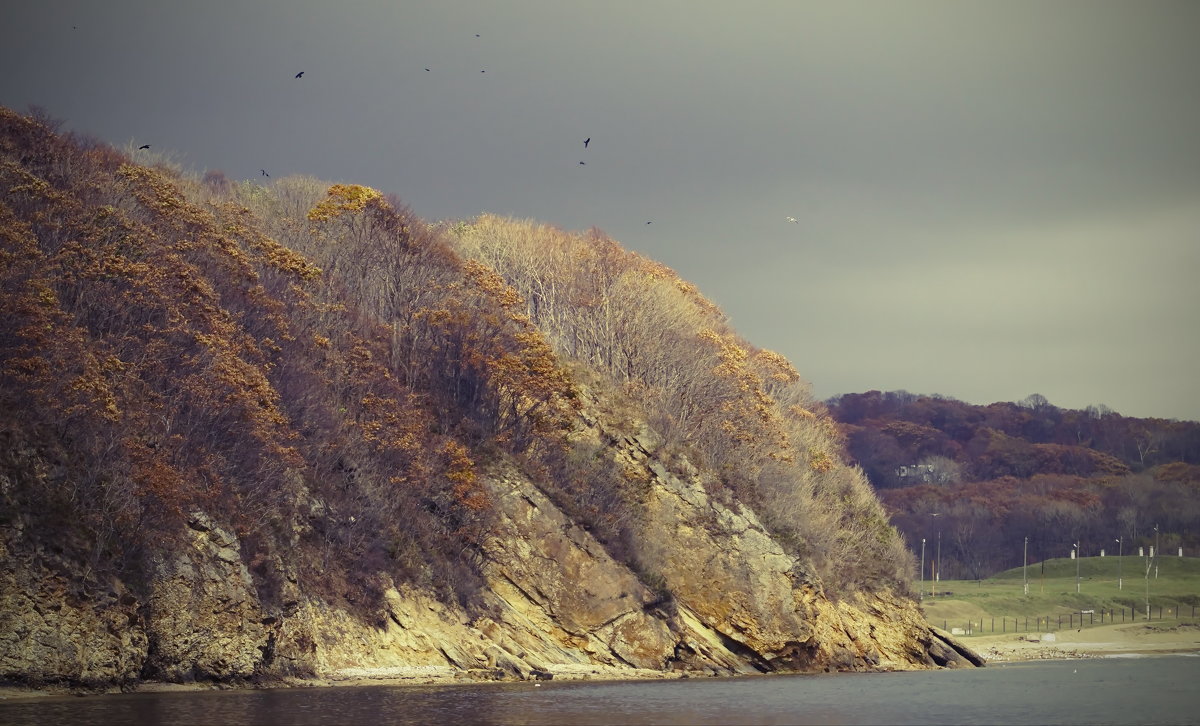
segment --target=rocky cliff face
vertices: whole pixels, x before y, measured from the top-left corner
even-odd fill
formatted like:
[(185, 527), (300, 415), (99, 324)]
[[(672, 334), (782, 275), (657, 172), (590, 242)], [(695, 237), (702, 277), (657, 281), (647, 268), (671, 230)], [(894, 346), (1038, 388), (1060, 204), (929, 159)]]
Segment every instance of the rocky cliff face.
[[(429, 225), (372, 188), (294, 177), (260, 185), (230, 183), (217, 172), (199, 180), (57, 131), (53, 120), (0, 113), (0, 481), (0, 682), (92, 688), (150, 681), (240, 683), (297, 678), (529, 678), (911, 668), (963, 663), (972, 656), (930, 631), (912, 600), (889, 585), (857, 592), (862, 583), (898, 583), (912, 561), (863, 477), (838, 463), (840, 442), (790, 362), (739, 337), (717, 307), (667, 267), (624, 249), (598, 231), (578, 235), (485, 215), (470, 223)], [(672, 432), (669, 456), (648, 420)]]
[[(0, 682), (92, 688), (148, 681), (242, 683), (297, 678), (530, 678), (909, 668), (961, 663), (972, 656), (930, 631), (911, 599), (888, 584), (902, 581), (912, 562), (865, 479), (838, 463), (840, 441), (790, 362), (740, 339), (716, 306), (673, 272), (596, 233), (572, 235), (485, 216), (470, 224), (428, 225), (368, 187), (294, 178), (260, 186), (190, 178), (54, 132), (53, 123), (0, 111), (0, 495)], [(668, 448), (646, 422), (662, 422), (673, 438)]]
[(608, 441), (611, 454), (644, 482), (641, 530), (655, 537), (638, 548), (654, 555), (643, 563), (662, 584), (651, 590), (630, 567), (613, 559), (597, 540), (560, 510), (538, 486), (509, 465), (496, 465), (487, 481), (500, 515), (482, 554), (487, 585), (482, 607), (469, 612), (408, 585), (387, 586), (385, 613), (374, 623), (307, 594), (288, 581), (281, 605), (262, 604), (235, 535), (203, 512), (193, 512), (178, 548), (154, 554), (144, 602), (129, 594), (132, 588), (115, 580), (102, 592), (80, 590), (83, 575), (44, 553), (0, 552), (0, 676), (9, 682), (80, 687), (131, 686), (143, 680), (234, 683), (304, 677), (334, 680), (482, 678), (621, 677), (690, 673), (724, 675), (760, 672), (895, 669), (983, 664), (973, 653), (931, 631), (912, 600), (890, 591), (861, 592), (833, 601), (800, 562), (774, 541), (752, 511), (716, 502), (706, 491), (701, 472), (678, 460), (670, 471), (656, 458), (653, 432), (620, 437), (593, 426), (585, 433)]

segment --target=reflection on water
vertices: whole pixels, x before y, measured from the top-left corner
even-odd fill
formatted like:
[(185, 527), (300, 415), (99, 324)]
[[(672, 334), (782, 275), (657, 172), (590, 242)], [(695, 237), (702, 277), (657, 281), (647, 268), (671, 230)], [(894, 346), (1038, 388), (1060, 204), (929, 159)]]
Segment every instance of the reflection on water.
[(463, 686), (355, 687), (113, 695), (0, 703), (0, 724), (263, 724), (371, 723), (376, 724), (829, 724), (1016, 724), (1195, 723), (1200, 715), (1200, 658), (1164, 656), (1138, 659), (1098, 659), (996, 665), (983, 669), (929, 672), (600, 683), (490, 684)]

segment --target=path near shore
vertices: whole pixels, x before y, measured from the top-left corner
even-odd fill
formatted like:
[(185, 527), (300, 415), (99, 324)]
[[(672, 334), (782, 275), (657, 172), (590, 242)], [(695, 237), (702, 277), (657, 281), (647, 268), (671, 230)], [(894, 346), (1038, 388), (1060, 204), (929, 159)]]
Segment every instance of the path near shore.
[(1113, 656), (1117, 655), (1185, 652), (1200, 652), (1200, 623), (1182, 623), (1171, 625), (1156, 622), (1151, 624), (1127, 623), (1089, 627), (1080, 630), (1066, 629), (1055, 632), (1051, 641), (1036, 633), (959, 637), (961, 642), (992, 662)]

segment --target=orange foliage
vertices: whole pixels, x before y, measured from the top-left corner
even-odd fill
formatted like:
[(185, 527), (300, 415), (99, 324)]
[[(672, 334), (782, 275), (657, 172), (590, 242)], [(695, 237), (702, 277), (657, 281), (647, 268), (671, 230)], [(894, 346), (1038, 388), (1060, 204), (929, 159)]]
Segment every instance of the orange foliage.
[(376, 190), (360, 185), (335, 184), (328, 189), (327, 198), (312, 208), (307, 214), (307, 218), (312, 221), (327, 221), (348, 214), (364, 210), (369, 203), (382, 199), (382, 195)]
[[(192, 509), (204, 509), (239, 530), (268, 598), (277, 542), (301, 549), (299, 577), (334, 598), (383, 572), (469, 595), (480, 547), (495, 515), (481, 462), (497, 456), (544, 475), (557, 504), (595, 526), (608, 547), (631, 548), (637, 502), (650, 474), (622, 478), (619, 466), (576, 448), (566, 433), (577, 427), (581, 393), (563, 361), (598, 372), (611, 392), (638, 391), (639, 414), (697, 462), (718, 469), (729, 492), (754, 507), (800, 551), (835, 531), (840, 571), (881, 574), (904, 564), (862, 478), (838, 460), (839, 435), (786, 358), (753, 347), (733, 333), (720, 310), (668, 267), (631, 253), (598, 231), (576, 234), (486, 216), (449, 230), (432, 229), (377, 191), (359, 185), (276, 182), (268, 187), (186, 179), (57, 134), (43, 122), (0, 110), (0, 298), (7, 315), (0, 322), (0, 425), (37, 432), (44, 447), (70, 451), (70, 487), (21, 490), (24, 504), (55, 500), (58, 514), (86, 529), (92, 558), (123, 567), (177, 529)], [(117, 537), (112, 521), (131, 526)]]

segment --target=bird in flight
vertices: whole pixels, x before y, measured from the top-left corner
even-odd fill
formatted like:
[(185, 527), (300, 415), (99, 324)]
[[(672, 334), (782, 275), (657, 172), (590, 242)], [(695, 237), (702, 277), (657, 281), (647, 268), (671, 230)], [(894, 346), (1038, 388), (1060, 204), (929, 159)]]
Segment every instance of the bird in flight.
[(590, 141), (590, 137), (588, 137), (584, 142), (584, 147), (587, 148)]
[(785, 218), (787, 219), (787, 221), (794, 223), (798, 223), (798, 220), (793, 217), (789, 216)]
[(424, 70), (428, 72), (430, 71), (430, 68), (425, 68)]
[(585, 162), (581, 160), (581, 161), (578, 162), (580, 166), (581, 165), (585, 165)]
[(270, 175), (264, 170), (266, 169), (260, 169), (261, 175), (265, 177), (269, 177)]
[(304, 75), (304, 72), (302, 71), (300, 72), (298, 72), (295, 76), (295, 78), (299, 79), (300, 78)]
[(647, 221), (646, 224), (648, 225), (652, 223), (651, 221)]
[(149, 149), (152, 147), (148, 144), (143, 144), (145, 145), (138, 146), (139, 150)]

